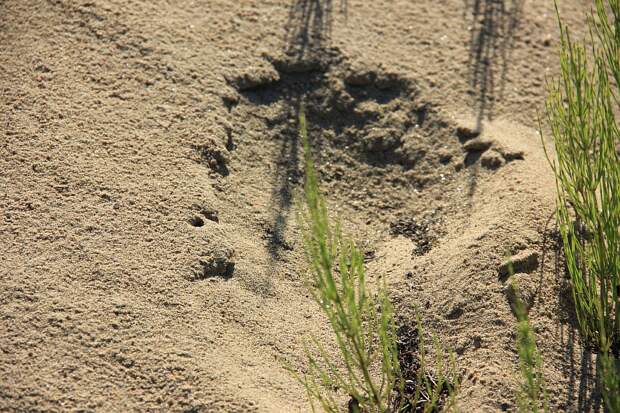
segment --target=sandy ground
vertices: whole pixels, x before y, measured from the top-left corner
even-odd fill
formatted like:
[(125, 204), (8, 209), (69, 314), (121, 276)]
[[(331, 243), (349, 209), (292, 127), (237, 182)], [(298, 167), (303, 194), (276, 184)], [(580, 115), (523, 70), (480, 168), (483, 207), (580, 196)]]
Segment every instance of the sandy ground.
[[(412, 308), (417, 308), (429, 333), (435, 333), (456, 352), (464, 380), (458, 403), (464, 412), (514, 411), (518, 374), (514, 319), (501, 266), (507, 255), (517, 255), (517, 276), (532, 307), (530, 314), (539, 339), (553, 411), (597, 411), (591, 383), (593, 357), (580, 349), (570, 311), (553, 228), (554, 184), (536, 129), (546, 78), (556, 72), (557, 27), (551, 1), (455, 0), (363, 0), (168, 1), (0, 0), (0, 412), (75, 411), (274, 412), (309, 411), (304, 391), (283, 367), (285, 362), (303, 371), (302, 337), (330, 338), (327, 326), (303, 286), (304, 258), (296, 218), (296, 196), (303, 173), (296, 131), (295, 109), (305, 101), (323, 184), (334, 215), (342, 217), (348, 231), (367, 247), (369, 277), (387, 276), (401, 320), (413, 324)], [(562, 13), (568, 22), (580, 28), (587, 1), (561, 1)]]

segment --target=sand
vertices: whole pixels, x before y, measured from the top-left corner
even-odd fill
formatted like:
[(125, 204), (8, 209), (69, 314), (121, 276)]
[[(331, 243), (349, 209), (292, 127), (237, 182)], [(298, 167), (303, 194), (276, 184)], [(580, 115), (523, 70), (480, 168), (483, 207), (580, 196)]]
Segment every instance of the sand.
[[(308, 412), (305, 392), (283, 365), (304, 371), (303, 338), (313, 335), (329, 343), (331, 332), (302, 282), (307, 269), (296, 216), (303, 171), (296, 119), (298, 105), (305, 102), (316, 159), (332, 216), (341, 218), (345, 231), (367, 248), (369, 278), (387, 277), (401, 323), (414, 325), (416, 308), (428, 334), (435, 334), (456, 353), (463, 380), (457, 403), (463, 412), (515, 411), (518, 370), (510, 285), (502, 265), (508, 255), (519, 256), (518, 278), (531, 307), (530, 315), (538, 337), (553, 411), (586, 411), (600, 408), (592, 389), (593, 356), (581, 350), (571, 313), (553, 219), (555, 185), (537, 129), (545, 94), (545, 79), (557, 73), (557, 26), (551, 2), (472, 0), (224, 1), (0, 0), (0, 306), (0, 412), (92, 411), (251, 412)], [(567, 21), (581, 30), (586, 3), (567, 0), (560, 7)]]

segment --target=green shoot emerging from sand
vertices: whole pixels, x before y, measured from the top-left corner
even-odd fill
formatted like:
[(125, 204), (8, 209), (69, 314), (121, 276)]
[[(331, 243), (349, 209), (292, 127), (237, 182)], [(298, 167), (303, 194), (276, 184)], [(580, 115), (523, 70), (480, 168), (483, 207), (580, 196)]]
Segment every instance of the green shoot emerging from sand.
[(535, 335), (528, 318), (525, 316), (518, 318), (517, 337), (517, 346), (520, 362), (520, 369), (523, 380), (518, 398), (518, 412), (527, 413), (549, 412), (547, 396), (542, 368), (542, 359), (536, 345)]
[[(454, 404), (455, 380), (449, 381), (447, 377), (454, 378), (453, 357), (450, 369), (441, 362), (433, 380), (427, 371), (423, 348), (418, 355), (420, 367), (417, 372), (416, 389), (412, 395), (405, 394), (405, 383), (398, 356), (398, 343), (392, 306), (388, 298), (385, 282), (381, 281), (371, 290), (367, 289), (363, 255), (353, 242), (344, 238), (339, 226), (331, 227), (325, 201), (321, 194), (308, 139), (305, 115), (302, 107), (299, 118), (301, 138), (303, 143), (306, 175), (304, 193), (306, 206), (302, 219), (306, 251), (311, 268), (308, 284), (309, 290), (329, 322), (339, 350), (339, 357), (335, 357), (316, 339), (312, 340), (312, 346), (306, 345), (305, 352), (308, 359), (308, 370), (304, 376), (297, 376), (306, 389), (314, 411), (317, 405), (325, 412), (341, 412), (343, 407), (342, 400), (337, 396), (350, 398), (348, 406), (350, 412), (377, 413), (411, 411), (433, 412), (438, 410), (441, 402), (446, 406)], [(444, 360), (441, 347), (436, 343), (437, 360)], [(422, 336), (421, 328), (417, 333)]]
[(560, 22), (561, 36), (560, 58), (561, 72), (559, 81), (551, 85), (546, 107), (548, 120), (552, 132), (557, 158), (552, 164), (556, 176), (558, 197), (557, 208), (557, 219), (562, 236), (576, 314), (581, 334), (587, 345), (597, 346), (601, 351), (601, 375), (605, 399), (610, 411), (618, 412), (618, 373), (610, 350), (620, 348), (620, 158), (618, 154), (620, 147), (620, 136), (615, 116), (620, 108), (618, 92), (620, 85), (620, 0), (595, 0), (595, 8), (589, 24), (593, 47), (591, 51), (582, 44), (572, 40), (567, 27)]
[(391, 404), (395, 389), (404, 385), (399, 365), (393, 311), (385, 290), (382, 285), (374, 295), (366, 289), (366, 285), (363, 255), (351, 241), (344, 240), (339, 227), (331, 228), (325, 202), (321, 194), (308, 140), (304, 109), (300, 113), (300, 132), (304, 148), (306, 174), (305, 187), (306, 214), (303, 221), (305, 225), (304, 238), (306, 249), (311, 266), (310, 291), (329, 321), (337, 342), (342, 360), (334, 361), (326, 350), (317, 340), (313, 340), (315, 345), (313, 349), (306, 347), (310, 370), (302, 380), (312, 403), (318, 402), (325, 412), (341, 412), (341, 406), (334, 397), (333, 389), (338, 389), (351, 397), (351, 409), (364, 412), (386, 412)]
[[(521, 298), (518, 285), (512, 285), (516, 295), (513, 307), (514, 312), (517, 318), (517, 329), (516, 344), (519, 357), (520, 369), (522, 380), (520, 386), (520, 390), (517, 398), (518, 406), (518, 412), (523, 413), (530, 413), (549, 412), (548, 400), (542, 366), (542, 360), (536, 344), (535, 334), (529, 321), (527, 309)], [(511, 265), (508, 272), (514, 273)]]

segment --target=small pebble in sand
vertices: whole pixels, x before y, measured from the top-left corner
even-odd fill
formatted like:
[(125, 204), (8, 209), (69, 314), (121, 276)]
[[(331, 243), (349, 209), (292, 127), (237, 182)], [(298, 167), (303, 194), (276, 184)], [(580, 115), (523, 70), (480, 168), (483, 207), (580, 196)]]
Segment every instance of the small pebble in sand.
[(486, 138), (478, 137), (473, 139), (469, 140), (462, 145), (464, 149), (469, 152), (474, 152), (485, 151), (491, 147), (494, 141)]
[(463, 124), (465, 125), (461, 125), (456, 128), (456, 133), (457, 137), (461, 140), (461, 142), (478, 137), (480, 134), (480, 132), (475, 126), (471, 125), (467, 125)]
[(264, 65), (256, 66), (252, 66), (235, 73), (226, 76), (227, 81), (239, 91), (243, 91), (265, 86), (277, 82), (280, 78), (278, 71), (271, 65), (266, 64)]
[(208, 255), (202, 257), (199, 261), (199, 266), (194, 275), (196, 280), (219, 277), (220, 278), (230, 278), (233, 274), (235, 267), (235, 263), (233, 259), (234, 251), (229, 248), (225, 248), (214, 251), (209, 251)]
[(481, 157), (480, 161), (482, 166), (488, 169), (492, 169), (493, 170), (498, 168), (504, 165), (505, 161), (501, 154), (494, 150), (491, 150), (484, 153)]

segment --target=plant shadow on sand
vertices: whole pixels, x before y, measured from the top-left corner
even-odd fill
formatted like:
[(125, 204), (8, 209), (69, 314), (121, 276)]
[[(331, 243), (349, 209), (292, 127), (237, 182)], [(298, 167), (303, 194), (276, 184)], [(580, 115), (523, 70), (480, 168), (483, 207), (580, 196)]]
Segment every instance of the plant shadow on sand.
[[(475, 107), (475, 131), (481, 134), (484, 120), (493, 120), (494, 103), (502, 97), (505, 86), (508, 68), (514, 44), (514, 37), (520, 21), (522, 8), (524, 0), (464, 0), (464, 20), (468, 22), (471, 32), (469, 45), (468, 76)], [(470, 169), (470, 185), (469, 189), (470, 197), (475, 191), (479, 171), (475, 159), (471, 159), (471, 163), (476, 165)], [(499, 75), (499, 85), (496, 79)]]
[[(469, 51), (469, 78), (476, 102), (476, 111), (477, 127), (479, 131), (485, 118), (492, 119), (494, 103), (502, 97), (506, 81), (507, 71), (514, 43), (514, 36), (519, 24), (523, 4), (523, 0), (465, 0), (465, 11), (469, 13), (471, 32)], [(499, 85), (496, 79), (499, 75)]]
[[(274, 161), (276, 165), (275, 181), (273, 185), (271, 200), (271, 205), (274, 215), (268, 237), (269, 251), (274, 262), (280, 260), (282, 251), (293, 249), (285, 239), (284, 234), (287, 228), (290, 210), (293, 200), (293, 189), (298, 186), (301, 176), (299, 161), (299, 142), (296, 124), (285, 129), (281, 134), (281, 142), (277, 157)], [(294, 61), (300, 62), (315, 59), (321, 59), (331, 39), (333, 0), (293, 0), (289, 8), (289, 13), (285, 28), (286, 34), (286, 48), (285, 53)], [(303, 92), (296, 96), (274, 96), (275, 100), (283, 99), (288, 101), (291, 110), (290, 119), (296, 119), (296, 112), (300, 106)], [(346, 18), (347, 10), (347, 0), (340, 0), (340, 11)]]
[(562, 344), (565, 348), (563, 363), (567, 371), (569, 381), (568, 387), (564, 392), (567, 411), (592, 412), (600, 412), (602, 405), (602, 393), (598, 378), (599, 355), (597, 351), (582, 345), (578, 330), (571, 297), (566, 294), (567, 288), (560, 292), (560, 306), (565, 316), (569, 318), (561, 321), (559, 328), (561, 332), (560, 339)]
[(591, 412), (597, 412), (601, 410), (602, 402), (602, 395), (599, 381), (597, 379), (598, 360), (599, 356), (596, 350), (583, 345), (578, 330), (578, 323), (573, 300), (570, 290), (570, 276), (567, 270), (563, 253), (561, 237), (556, 228), (554, 232), (552, 241), (543, 245), (546, 251), (552, 250), (554, 254), (556, 283), (559, 287), (558, 292), (558, 302), (560, 318), (557, 327), (560, 332), (560, 341), (565, 350), (563, 356), (563, 364), (568, 376), (568, 386), (564, 393), (566, 407), (568, 411)]
[[(287, 54), (294, 56), (299, 59), (315, 54), (320, 54), (326, 45), (330, 44), (332, 24), (333, 0), (293, 0), (289, 10), (288, 20), (286, 24), (286, 28)], [(346, 19), (348, 11), (348, 7), (347, 0), (340, 0), (339, 9)]]
[(557, 309), (559, 316), (558, 322), (556, 327), (559, 331), (560, 343), (564, 349), (562, 365), (568, 376), (568, 387), (559, 393), (566, 411), (597, 412), (601, 410), (602, 402), (602, 395), (597, 376), (598, 356), (597, 352), (580, 344), (580, 339), (578, 331), (578, 323), (570, 290), (570, 277), (566, 265), (562, 243), (562, 237), (555, 223), (555, 214), (551, 214), (547, 220), (543, 230), (542, 253), (537, 291), (536, 296), (540, 294), (543, 287), (546, 264), (547, 260), (552, 260), (554, 283), (557, 287)]

